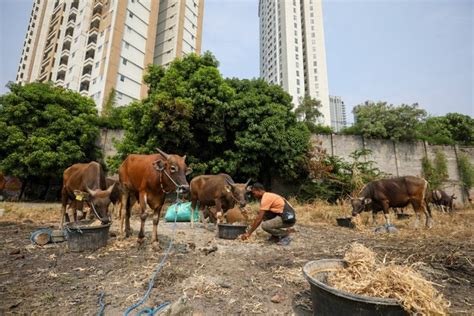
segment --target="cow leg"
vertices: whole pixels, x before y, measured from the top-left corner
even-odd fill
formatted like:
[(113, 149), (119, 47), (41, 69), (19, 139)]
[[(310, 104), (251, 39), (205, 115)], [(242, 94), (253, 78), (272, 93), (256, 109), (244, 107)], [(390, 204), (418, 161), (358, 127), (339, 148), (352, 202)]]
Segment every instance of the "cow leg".
[(207, 219), (205, 218), (204, 209), (206, 209), (206, 206), (204, 205), (200, 205), (199, 210), (200, 215), (199, 215), (201, 222), (201, 224), (205, 227), (203, 228), (207, 228)]
[(422, 206), (418, 201), (411, 201), (412, 206), (415, 213), (416, 217), (414, 228), (417, 229), (419, 226), (420, 215)]
[[(122, 197), (121, 207), (120, 214), (120, 239), (122, 240), (129, 236), (130, 235), (130, 231), (129, 220), (131, 203), (130, 202), (130, 193), (126, 190), (124, 190)], [(128, 217), (128, 225), (125, 229), (125, 232), (124, 229), (125, 224), (126, 220), (126, 217)], [(122, 207), (125, 207), (125, 210), (122, 210)]]
[(385, 220), (387, 225), (391, 225), (389, 210), (389, 206), (388, 201), (382, 201), (383, 213)]
[(140, 217), (141, 223), (140, 230), (138, 235), (139, 243), (145, 237), (144, 232), (145, 222), (148, 215), (146, 211), (146, 193), (144, 192), (140, 192), (139, 196), (140, 212)]
[(222, 219), (222, 214), (223, 214), (222, 210), (222, 206), (221, 199), (219, 198), (215, 200), (216, 210), (216, 226), (221, 223)]
[(155, 244), (153, 245), (158, 246), (158, 238), (157, 229), (159, 222), (161, 210), (165, 199), (164, 195), (163, 197), (158, 204), (158, 206), (153, 208), (153, 225), (152, 240), (152, 244)]
[(426, 219), (426, 223), (425, 224), (427, 228), (432, 228), (433, 225), (432, 220), (431, 210), (428, 204), (424, 201), (422, 201), (421, 204), (420, 211), (423, 210), (425, 214)]
[(376, 215), (377, 215), (376, 211), (372, 211), (372, 225), (376, 225), (377, 223)]

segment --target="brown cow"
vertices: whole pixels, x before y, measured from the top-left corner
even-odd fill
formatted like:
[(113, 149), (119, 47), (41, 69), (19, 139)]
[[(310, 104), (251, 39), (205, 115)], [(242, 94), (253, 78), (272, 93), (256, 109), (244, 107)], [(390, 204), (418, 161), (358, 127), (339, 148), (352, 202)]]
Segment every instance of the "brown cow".
[[(213, 214), (219, 223), (222, 216), (226, 211), (234, 207), (236, 202), (239, 203), (240, 207), (244, 207), (247, 203), (246, 196), (249, 180), (244, 184), (236, 184), (229, 175), (222, 173), (217, 175), (203, 175), (193, 178), (190, 184), (191, 196), (191, 218), (194, 218), (194, 212), (197, 205), (199, 205), (199, 207), (201, 222), (204, 223), (204, 208), (215, 205), (216, 211), (215, 209), (216, 214)], [(191, 226), (194, 227), (194, 222), (191, 220)]]
[(352, 216), (356, 216), (361, 212), (368, 208), (372, 210), (374, 216), (375, 213), (382, 210), (387, 224), (391, 224), (388, 216), (388, 212), (390, 207), (394, 208), (405, 207), (409, 204), (412, 205), (416, 215), (415, 227), (418, 227), (419, 217), (419, 213), (424, 212), (426, 217), (426, 226), (431, 228), (432, 222), (431, 211), (427, 202), (426, 202), (428, 190), (428, 182), (424, 179), (412, 176), (384, 179), (370, 182), (363, 188), (358, 198), (351, 199), (352, 209), (353, 207)]
[[(119, 177), (122, 188), (122, 205), (125, 206), (125, 212), (121, 211), (121, 223), (120, 238), (128, 237), (131, 234), (130, 223), (131, 206), (134, 199), (139, 201), (141, 211), (140, 215), (141, 223), (140, 231), (138, 237), (140, 243), (144, 237), (144, 227), (147, 216), (146, 209), (147, 203), (153, 211), (153, 226), (152, 243), (158, 243), (157, 227), (159, 220), (160, 214), (165, 198), (165, 193), (175, 191), (181, 194), (189, 192), (189, 185), (186, 179), (186, 175), (190, 173), (191, 169), (187, 167), (185, 160), (186, 156), (180, 156), (172, 154), (167, 154), (157, 148), (158, 154), (144, 155), (133, 154), (128, 156), (119, 168)], [(125, 224), (125, 234), (124, 231), (124, 222)]]
[[(89, 163), (78, 163), (71, 166), (66, 169), (63, 174), (62, 201), (60, 228), (61, 230), (63, 228), (65, 216), (68, 222), (69, 218), (66, 211), (68, 206), (76, 206), (77, 202), (77, 196), (79, 196), (85, 200), (91, 207), (94, 206), (100, 217), (103, 222), (108, 222), (108, 207), (110, 203), (110, 195), (115, 185), (110, 186), (107, 190), (104, 171), (99, 163), (93, 161)], [(73, 212), (75, 221), (77, 220), (76, 211), (75, 208)]]
[(232, 224), (236, 223), (243, 224), (248, 224), (249, 220), (247, 212), (245, 209), (242, 209), (235, 207), (226, 212), (225, 217), (227, 223)]

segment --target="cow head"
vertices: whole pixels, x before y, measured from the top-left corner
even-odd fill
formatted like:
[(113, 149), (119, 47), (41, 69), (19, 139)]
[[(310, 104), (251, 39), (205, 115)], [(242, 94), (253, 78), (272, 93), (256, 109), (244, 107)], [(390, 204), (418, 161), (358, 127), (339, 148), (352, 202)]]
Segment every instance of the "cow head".
[(108, 189), (104, 190), (99, 189), (93, 190), (87, 187), (86, 188), (89, 195), (88, 199), (89, 203), (93, 204), (94, 207), (103, 222), (108, 222), (109, 218), (108, 209), (111, 202), (110, 197), (111, 194), (115, 185), (116, 184), (112, 184)]
[(234, 201), (238, 202), (240, 207), (245, 207), (247, 203), (246, 195), (248, 191), (247, 189), (249, 185), (250, 181), (250, 179), (244, 184), (239, 183), (235, 183), (230, 179), (226, 178), (227, 185), (226, 183), (225, 188), (225, 190), (229, 193), (231, 193), (234, 200)]
[(372, 199), (370, 198), (366, 198), (360, 197), (362, 198), (351, 198), (352, 212), (352, 216), (356, 216), (363, 211), (368, 209), (368, 208), (371, 202), (372, 204)]
[(456, 194), (452, 194), (451, 197), (452, 201), (453, 200), (458, 198), (454, 195)]
[(158, 148), (156, 149), (162, 157), (163, 159), (156, 160), (153, 164), (156, 170), (162, 173), (161, 178), (162, 186), (166, 191), (170, 191), (177, 190), (177, 192), (183, 194), (189, 192), (189, 184), (186, 179), (186, 176), (192, 172), (192, 169), (187, 166), (185, 162), (186, 156), (182, 156), (171, 154), (167, 154), (163, 151)]

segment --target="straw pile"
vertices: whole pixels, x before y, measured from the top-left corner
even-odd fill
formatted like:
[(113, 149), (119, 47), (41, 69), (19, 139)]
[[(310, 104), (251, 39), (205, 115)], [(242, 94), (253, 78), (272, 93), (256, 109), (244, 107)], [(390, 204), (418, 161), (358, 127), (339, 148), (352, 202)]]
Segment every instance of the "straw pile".
[(347, 268), (341, 269), (329, 275), (328, 280), (329, 285), (344, 291), (356, 294), (374, 297), (389, 298), (397, 299), (408, 312), (419, 315), (447, 315), (447, 311), (450, 304), (433, 286), (432, 283), (423, 278), (423, 276), (411, 267), (392, 264), (384, 264), (378, 261), (374, 252), (362, 245), (354, 242), (346, 253), (344, 259), (348, 264)]

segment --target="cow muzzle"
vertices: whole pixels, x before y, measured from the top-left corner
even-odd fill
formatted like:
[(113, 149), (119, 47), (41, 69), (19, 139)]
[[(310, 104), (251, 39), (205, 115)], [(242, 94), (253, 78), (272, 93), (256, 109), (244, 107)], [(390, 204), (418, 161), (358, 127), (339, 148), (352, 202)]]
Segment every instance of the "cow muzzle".
[(177, 193), (181, 194), (185, 194), (189, 192), (189, 185), (179, 185), (177, 188)]

